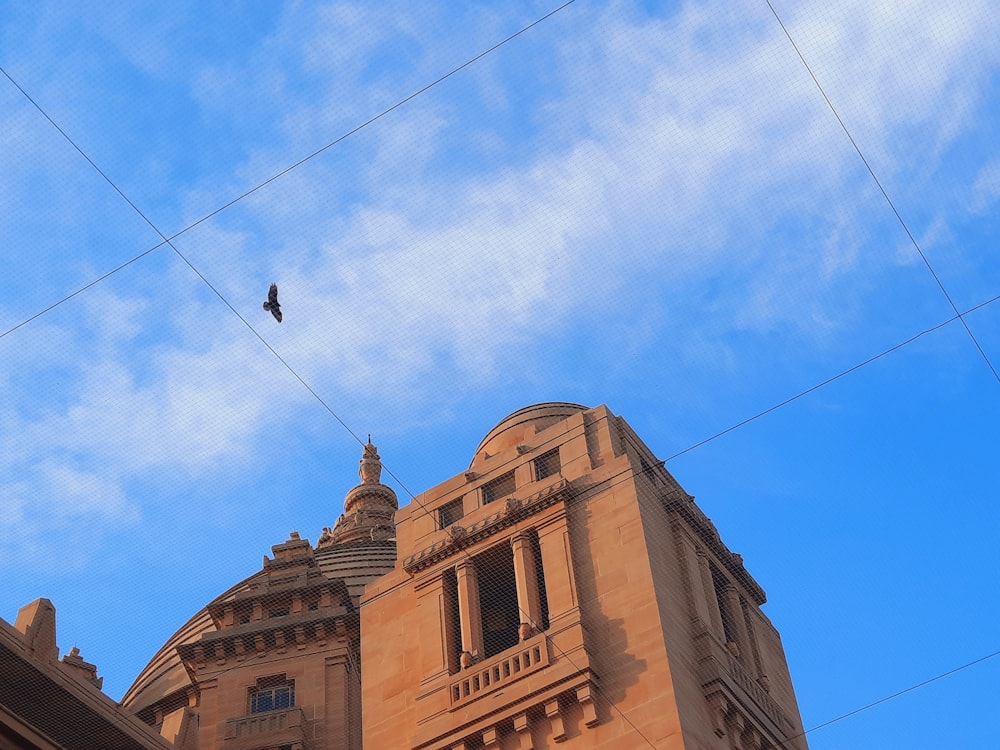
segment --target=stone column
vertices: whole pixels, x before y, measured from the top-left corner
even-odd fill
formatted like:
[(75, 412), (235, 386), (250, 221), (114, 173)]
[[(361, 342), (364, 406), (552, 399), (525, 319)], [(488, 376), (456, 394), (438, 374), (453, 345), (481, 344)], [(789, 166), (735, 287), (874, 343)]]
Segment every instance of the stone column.
[(537, 574), (531, 536), (528, 532), (520, 532), (511, 539), (519, 614), (520, 619), (519, 634), (521, 641), (527, 640), (532, 634), (541, 631), (541, 609)]
[(462, 649), (461, 666), (465, 668), (471, 665), (476, 659), (481, 659), (483, 652), (483, 637), (478, 580), (474, 563), (469, 558), (459, 562), (456, 566), (457, 583)]
[(725, 599), (728, 618), (734, 629), (734, 633), (741, 656), (749, 663), (752, 658), (750, 640), (738, 591), (731, 583), (725, 587), (723, 594)]
[(538, 529), (542, 564), (545, 575), (546, 595), (549, 609), (550, 627), (556, 628), (562, 618), (571, 618), (579, 615), (579, 606), (566, 516), (562, 516)]
[(709, 615), (708, 625), (719, 640), (724, 642), (724, 631), (718, 599), (708, 558), (704, 552), (697, 550), (697, 562), (702, 584), (704, 600), (706, 602)]

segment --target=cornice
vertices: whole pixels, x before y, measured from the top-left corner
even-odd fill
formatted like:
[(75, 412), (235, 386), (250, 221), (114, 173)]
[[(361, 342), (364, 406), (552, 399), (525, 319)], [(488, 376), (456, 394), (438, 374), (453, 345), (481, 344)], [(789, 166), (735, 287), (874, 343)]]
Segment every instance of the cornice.
[(524, 519), (537, 514), (543, 510), (562, 501), (568, 501), (572, 495), (569, 483), (563, 478), (523, 499), (512, 496), (496, 503), (501, 508), (467, 528), (455, 523), (446, 529), (446, 537), (408, 557), (403, 562), (402, 568), (411, 576), (443, 560), (459, 551), (514, 525)]
[(766, 593), (745, 568), (742, 556), (731, 551), (722, 540), (716, 527), (712, 522), (696, 504), (693, 497), (682, 490), (669, 492), (663, 498), (664, 507), (669, 511), (677, 512), (697, 534), (699, 539), (713, 552), (721, 563), (754, 599), (758, 607), (766, 602)]

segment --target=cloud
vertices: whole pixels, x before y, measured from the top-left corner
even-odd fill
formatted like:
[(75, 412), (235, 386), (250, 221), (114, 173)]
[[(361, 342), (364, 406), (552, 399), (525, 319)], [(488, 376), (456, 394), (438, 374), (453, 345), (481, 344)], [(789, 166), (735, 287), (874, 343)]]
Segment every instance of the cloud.
[(984, 165), (977, 174), (972, 187), (971, 209), (976, 213), (983, 213), (995, 204), (1000, 196), (1000, 158), (996, 158)]
[[(133, 526), (140, 521), (140, 511), (136, 503), (127, 499), (119, 483), (85, 469), (74, 468), (58, 456), (51, 456), (17, 472), (15, 481), (6, 484), (0, 494), (0, 551), (8, 562), (29, 560), (42, 565), (52, 564), (46, 560), (52, 547), (50, 539), (72, 537), (94, 546), (102, 528), (119, 528)], [(71, 548), (60, 559), (64, 564), (87, 556)]]
[[(907, 261), (875, 243), (892, 223), (856, 156), (775, 23), (758, 9), (744, 17), (721, 5), (686, 6), (667, 19), (648, 19), (620, 3), (608, 9), (569, 9), (446, 85), (431, 91), (179, 239), (178, 247), (302, 377), (331, 403), (391, 428), (453, 405), (459, 392), (488, 390), (545, 356), (543, 340), (566, 335), (583, 347), (616, 345), (626, 329), (633, 346), (654, 349), (676, 340), (686, 363), (706, 356), (707, 366), (737, 367), (732, 334), (782, 335), (814, 346), (858, 309), (860, 269), (876, 277)], [(6, 434), (19, 436), (4, 468), (16, 481), (5, 489), (11, 529), (61, 524), (67, 506), (29, 510), (28, 499), (63, 490), (79, 513), (112, 524), (134, 523), (139, 509), (125, 500), (131, 480), (191, 483), (254, 464), (273, 431), (287, 428), (315, 405), (311, 395), (166, 247), (151, 260), (88, 292), (57, 322), (33, 324), (31, 338), (52, 334), (44, 365), (21, 364), (52, 383), (56, 398), (32, 406), (40, 391), (9, 371), (0, 383), (19, 409), (3, 421)], [(241, 143), (235, 169), (231, 155), (180, 183), (182, 213), (190, 221), (448, 69), (456, 47), (441, 44), (431, 17), (339, 4), (318, 9), (290, 6), (255, 48), (205, 61), (186, 81), (203, 122)], [(903, 8), (853, 4), (799, 7), (784, 20), (875, 166), (893, 179), (912, 172), (913, 153), (926, 154), (915, 177), (926, 182), (968, 123), (997, 64), (994, 27), (976, 20), (984, 6)], [(276, 326), (260, 307), (270, 281), (279, 281), (286, 322)], [(985, 207), (998, 195), (995, 162), (982, 168), (974, 189)], [(178, 52), (160, 47), (133, 61), (141, 71)], [(522, 21), (483, 12), (491, 30)], [(529, 77), (539, 78), (535, 95), (520, 88)], [(941, 101), (961, 104), (940, 118)]]

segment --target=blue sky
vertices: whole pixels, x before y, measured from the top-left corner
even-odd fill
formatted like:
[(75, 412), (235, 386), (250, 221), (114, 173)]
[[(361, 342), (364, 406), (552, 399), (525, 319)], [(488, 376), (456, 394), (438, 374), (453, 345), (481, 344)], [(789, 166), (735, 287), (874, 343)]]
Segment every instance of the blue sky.
[[(658, 456), (665, 459), (955, 315), (765, 3), (577, 3), (175, 239), (175, 245), (359, 437), (371, 433), (403, 499), (465, 469), (480, 438), (507, 413), (530, 403), (555, 399), (608, 407), (625, 417)], [(176, 255), (164, 246), (0, 340), (0, 617), (41, 595), (58, 607), (60, 647), (78, 645), (117, 699), (159, 645), (197, 609), (258, 565), (293, 528), (312, 540), (340, 514), (343, 494), (357, 482), (358, 443)], [(962, 326), (954, 321), (874, 363), (667, 463), (770, 595), (766, 611), (782, 634), (806, 728), (1000, 649), (997, 423), (1000, 385)], [(2, 2), (0, 6), (0, 64), (166, 236), (173, 235), (549, 12), (559, 3), (134, 3), (85, 9), (54, 2)], [(959, 311), (1000, 295), (1000, 146), (1000, 14), (988, 3), (774, 2), (774, 6)], [(0, 266), (7, 281), (0, 303), (0, 333), (159, 242), (157, 236), (8, 80), (0, 78)], [(998, 657), (809, 735), (810, 747), (991, 747), (1000, 665)], [(1000, 362), (1000, 302), (971, 312), (965, 320), (996, 367)], [(260, 307), (271, 280), (280, 284), (285, 320), (279, 327)]]

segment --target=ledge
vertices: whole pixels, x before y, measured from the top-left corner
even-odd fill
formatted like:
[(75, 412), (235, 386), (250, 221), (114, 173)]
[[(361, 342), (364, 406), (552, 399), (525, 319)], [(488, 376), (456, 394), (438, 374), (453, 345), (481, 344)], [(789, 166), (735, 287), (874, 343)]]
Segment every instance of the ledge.
[(515, 524), (519, 521), (559, 502), (570, 499), (569, 483), (563, 478), (558, 481), (536, 492), (522, 500), (512, 496), (495, 503), (499, 507), (497, 511), (469, 527), (463, 527), (457, 524), (448, 527), (445, 538), (404, 559), (402, 567), (407, 573), (412, 575), (450, 556), (456, 552)]
[(305, 739), (303, 712), (299, 706), (290, 708), (258, 713), (227, 720), (223, 750), (265, 750), (272, 747), (288, 745), (302, 749)]
[(453, 710), (468, 704), (543, 668), (549, 664), (549, 655), (546, 635), (542, 633), (520, 643), (516, 646), (482, 662), (474, 664), (468, 669), (461, 672), (449, 685), (449, 699)]

